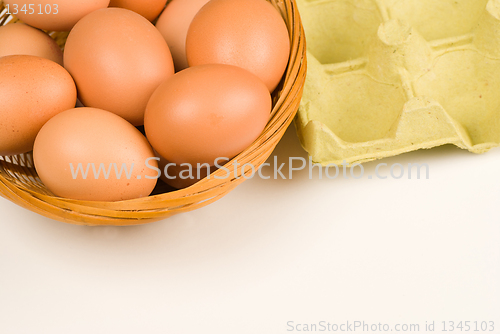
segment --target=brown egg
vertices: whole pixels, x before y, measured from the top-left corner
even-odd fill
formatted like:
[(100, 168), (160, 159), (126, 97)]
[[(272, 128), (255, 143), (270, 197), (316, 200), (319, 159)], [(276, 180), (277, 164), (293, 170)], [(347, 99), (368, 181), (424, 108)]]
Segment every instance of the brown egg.
[(200, 166), (200, 168), (196, 168), (199, 166), (192, 166), (188, 164), (184, 165), (180, 164), (175, 164), (171, 163), (162, 157), (157, 154), (157, 156), (160, 160), (158, 162), (158, 167), (160, 170), (160, 179), (167, 184), (172, 187), (177, 189), (181, 189), (186, 188), (193, 185), (217, 170), (217, 167), (213, 166)]
[(42, 31), (34, 28), (22, 23), (14, 23), (3, 26), (0, 26), (0, 57), (11, 55), (32, 55), (48, 59), (54, 61), (62, 66), (63, 62), (63, 54), (57, 43), (52, 38)]
[[(167, 0), (140, 0), (142, 1), (134, 0), (111, 0), (109, 6), (112, 7), (118, 7), (128, 9), (133, 11), (141, 15), (150, 21), (152, 21), (159, 16), (162, 11), (165, 7)], [(187, 1), (193, 1), (189, 0)]]
[(179, 71), (188, 67), (188, 64), (186, 56), (186, 38), (189, 26), (196, 14), (209, 0), (172, 0), (167, 6), (157, 21), (156, 26), (163, 36), (169, 46), (174, 62), (176, 71)]
[(40, 131), (36, 139), (33, 152), (34, 163), (39, 176), (48, 189), (58, 196), (73, 199), (95, 201), (115, 201), (132, 199), (148, 196), (154, 188), (157, 181), (156, 172), (157, 164), (151, 147), (144, 136), (132, 125), (117, 115), (103, 110), (91, 108), (77, 108), (68, 110), (59, 114), (46, 123)]
[(151, 97), (146, 110), (145, 119), (145, 130), (150, 143), (159, 154), (169, 161), (176, 164), (189, 163), (195, 166), (199, 163), (214, 165), (215, 158), (224, 157), (231, 158), (245, 149), (261, 134), (269, 118), (272, 104), (269, 92), (261, 80), (246, 70), (230, 65), (212, 64), (189, 68), (177, 73), (162, 84)]
[(113, 112), (137, 126), (143, 124), (144, 114), (147, 102), (154, 91), (162, 82), (174, 73), (173, 63), (169, 49), (165, 41), (159, 32), (148, 20), (136, 13), (122, 8), (109, 8), (96, 11), (88, 15), (78, 22), (70, 33), (66, 43), (64, 55), (64, 65), (74, 78), (78, 88), (79, 99), (85, 106), (99, 108)]
[(76, 87), (69, 73), (62, 67), (56, 63), (40, 57), (25, 55), (15, 55), (0, 58), (0, 156), (14, 155), (31, 151), (36, 135), (43, 125), (53, 116), (63, 111), (74, 107), (76, 102)]
[(241, 67), (253, 73), (263, 80), (270, 91), (274, 91), (281, 79), (287, 66), (290, 49), (290, 43), (287, 28), (282, 18), (276, 9), (267, 0), (212, 0), (199, 11), (193, 20), (188, 31), (186, 43), (187, 60), (190, 66), (214, 63), (230, 64)]
[(9, 11), (26, 23), (34, 27), (46, 30), (63, 31), (69, 31), (81, 18), (95, 10), (107, 7), (110, 0), (59, 0), (55, 1), (47, 0), (4, 0), (5, 4), (9, 5)]

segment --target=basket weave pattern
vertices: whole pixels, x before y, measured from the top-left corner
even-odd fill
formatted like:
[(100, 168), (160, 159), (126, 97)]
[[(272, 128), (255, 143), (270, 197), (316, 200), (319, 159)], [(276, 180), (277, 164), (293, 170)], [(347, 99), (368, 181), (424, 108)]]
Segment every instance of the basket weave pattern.
[[(209, 177), (188, 188), (138, 199), (118, 202), (97, 202), (73, 200), (56, 197), (42, 184), (35, 170), (31, 152), (16, 156), (0, 156), (0, 195), (23, 207), (47, 217), (68, 223), (90, 225), (134, 225), (147, 223), (163, 219), (178, 213), (190, 211), (207, 205), (217, 200), (229, 192), (246, 179), (230, 177), (218, 180), (215, 176), (224, 177), (226, 173), (222, 169), (215, 172)], [(295, 0), (269, 0), (281, 14), (288, 28), (291, 44), (290, 58), (284, 78), (273, 96), (273, 108), (270, 120), (260, 137), (248, 148), (226, 164), (229, 169), (235, 159), (241, 166), (248, 163), (257, 168), (266, 161), (292, 121), (299, 106), (306, 74), (306, 52), (305, 37)], [(17, 21), (7, 14), (2, 0), (0, 0), (0, 25), (8, 24)], [(68, 32), (59, 33), (51, 32), (51, 35), (63, 49)], [(245, 171), (246, 175), (252, 172), (249, 166)]]

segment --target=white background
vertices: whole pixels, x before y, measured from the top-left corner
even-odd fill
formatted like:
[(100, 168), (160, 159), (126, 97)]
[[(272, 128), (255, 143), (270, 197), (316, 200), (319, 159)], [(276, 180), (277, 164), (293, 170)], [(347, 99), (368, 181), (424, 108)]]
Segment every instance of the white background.
[[(441, 332), (441, 321), (495, 321), (495, 333), (500, 333), (500, 148), (483, 155), (473, 155), (450, 145), (432, 150), (410, 153), (381, 161), (390, 164), (427, 163), (430, 168), (430, 180), (367, 179), (374, 172), (377, 162), (365, 164), (365, 177), (360, 180), (338, 178), (331, 180), (308, 177), (308, 171), (295, 172), (293, 180), (264, 180), (256, 178), (244, 183), (223, 199), (203, 209), (144, 226), (122, 228), (72, 226), (41, 217), (0, 198), (0, 333), (83, 333), (197, 333), (268, 334), (291, 333), (287, 322), (305, 325), (322, 321), (339, 324), (356, 321), (387, 324), (420, 324), (422, 333), (426, 322), (435, 321), (437, 333)], [(306, 156), (292, 128), (274, 152), (281, 163), (290, 156)]]

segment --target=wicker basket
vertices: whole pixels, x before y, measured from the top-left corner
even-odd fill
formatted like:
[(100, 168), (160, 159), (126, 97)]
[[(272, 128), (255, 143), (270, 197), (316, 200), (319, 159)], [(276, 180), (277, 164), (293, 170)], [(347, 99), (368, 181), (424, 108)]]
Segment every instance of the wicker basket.
[[(38, 177), (34, 167), (31, 153), (14, 156), (0, 156), (0, 195), (23, 207), (47, 217), (68, 223), (90, 225), (134, 225), (147, 223), (163, 219), (178, 213), (190, 211), (207, 205), (219, 199), (245, 180), (244, 177), (216, 179), (215, 176), (225, 177), (225, 172), (221, 170), (214, 172), (209, 179), (204, 179), (189, 188), (169, 192), (165, 192), (139, 199), (117, 202), (93, 202), (73, 200), (56, 197), (49, 192)], [(273, 96), (273, 108), (271, 118), (260, 137), (249, 147), (235, 158), (242, 165), (249, 163), (257, 168), (266, 161), (292, 121), (299, 106), (306, 74), (306, 52), (305, 37), (295, 0), (268, 0), (278, 9), (287, 25), (291, 42), (291, 54), (285, 76)], [(11, 19), (4, 9), (3, 1), (0, 0), (0, 26), (17, 20)], [(50, 33), (50, 34), (63, 48), (68, 33)], [(246, 169), (246, 174), (250, 173), (252, 169)], [(231, 161), (225, 166), (231, 166)]]

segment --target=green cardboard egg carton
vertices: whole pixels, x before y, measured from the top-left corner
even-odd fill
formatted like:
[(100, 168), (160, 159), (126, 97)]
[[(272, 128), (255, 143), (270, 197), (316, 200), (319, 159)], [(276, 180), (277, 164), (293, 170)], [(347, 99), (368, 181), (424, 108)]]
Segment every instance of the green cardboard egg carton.
[(346, 161), (350, 164), (364, 162), (416, 150), (451, 144), (475, 153), (483, 153), (500, 144), (500, 0), (297, 0), (308, 40), (308, 72), (302, 102), (295, 122), (302, 144), (316, 162), (324, 165)]

